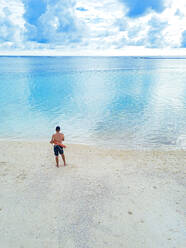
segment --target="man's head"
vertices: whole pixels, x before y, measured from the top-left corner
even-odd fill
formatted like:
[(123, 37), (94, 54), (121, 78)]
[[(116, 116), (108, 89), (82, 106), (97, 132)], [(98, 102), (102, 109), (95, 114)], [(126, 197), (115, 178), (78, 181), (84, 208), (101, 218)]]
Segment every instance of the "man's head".
[(57, 126), (56, 128), (56, 132), (60, 132), (60, 126)]

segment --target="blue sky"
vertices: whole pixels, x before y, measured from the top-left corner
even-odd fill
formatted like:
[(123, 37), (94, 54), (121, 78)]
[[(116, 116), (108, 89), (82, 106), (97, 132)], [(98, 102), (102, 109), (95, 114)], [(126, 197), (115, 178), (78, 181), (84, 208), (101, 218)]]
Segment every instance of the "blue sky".
[(149, 49), (151, 52), (153, 49), (166, 50), (178, 50), (186, 48), (186, 0), (86, 0), (0, 0), (0, 52), (7, 51), (60, 51), (68, 53), (86, 52), (101, 52), (105, 51), (111, 54), (116, 50), (119, 55), (120, 51), (135, 50), (141, 49), (142, 50)]

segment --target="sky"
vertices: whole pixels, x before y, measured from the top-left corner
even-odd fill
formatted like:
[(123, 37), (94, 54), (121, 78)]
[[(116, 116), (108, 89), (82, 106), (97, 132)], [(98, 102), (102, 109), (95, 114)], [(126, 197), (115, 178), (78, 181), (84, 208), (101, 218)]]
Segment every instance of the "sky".
[(163, 55), (186, 55), (186, 0), (0, 0), (0, 54), (8, 53), (13, 54), (17, 53), (26, 54), (30, 53), (35, 55), (39, 54), (82, 55), (126, 55), (130, 54), (135, 55), (142, 54)]

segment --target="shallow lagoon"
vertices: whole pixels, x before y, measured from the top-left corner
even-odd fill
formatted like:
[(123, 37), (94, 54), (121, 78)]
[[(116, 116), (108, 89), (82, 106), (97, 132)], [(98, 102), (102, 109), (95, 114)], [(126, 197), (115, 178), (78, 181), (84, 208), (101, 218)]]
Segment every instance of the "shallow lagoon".
[(186, 143), (186, 59), (177, 58), (121, 57), (0, 57), (0, 138), (21, 139), (47, 139), (53, 131), (56, 125), (61, 125), (68, 142), (75, 143), (95, 144), (125, 148), (176, 148), (185, 147)]

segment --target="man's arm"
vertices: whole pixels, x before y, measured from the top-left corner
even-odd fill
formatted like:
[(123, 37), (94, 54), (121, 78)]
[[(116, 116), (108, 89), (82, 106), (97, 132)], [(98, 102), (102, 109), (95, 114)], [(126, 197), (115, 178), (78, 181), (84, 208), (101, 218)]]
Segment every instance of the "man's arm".
[(50, 143), (53, 144), (54, 142), (54, 137), (53, 136), (55, 135), (52, 135), (52, 137)]
[(62, 134), (62, 141), (64, 141), (64, 134)]

